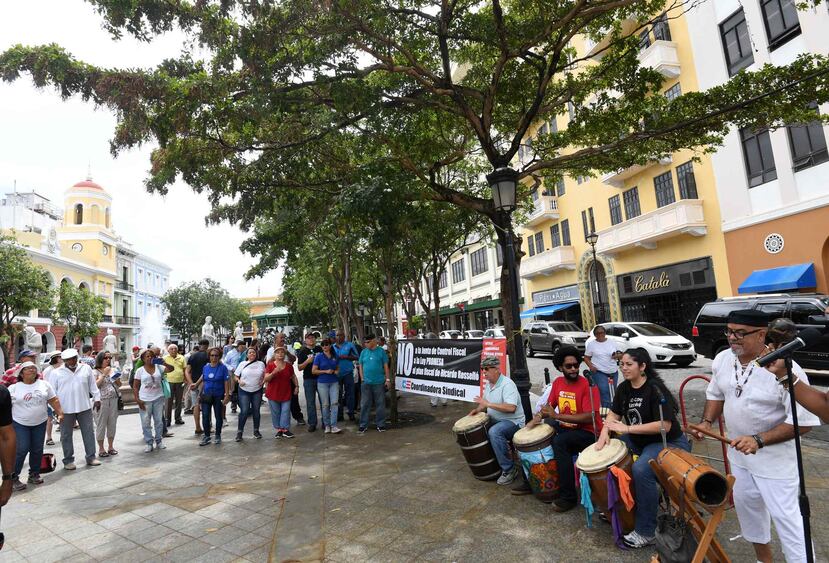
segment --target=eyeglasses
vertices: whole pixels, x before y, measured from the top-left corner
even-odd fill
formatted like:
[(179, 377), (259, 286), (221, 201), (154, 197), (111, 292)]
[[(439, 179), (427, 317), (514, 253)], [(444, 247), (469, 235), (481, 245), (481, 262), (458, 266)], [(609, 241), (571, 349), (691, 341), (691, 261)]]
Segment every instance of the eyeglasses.
[(733, 337), (737, 340), (741, 340), (750, 335), (758, 332), (763, 329), (758, 329), (751, 331), (745, 332), (747, 331), (726, 329), (724, 333), (725, 337)]
[(106, 360), (110, 360), (113, 358), (110, 356), (106, 356), (102, 359)]

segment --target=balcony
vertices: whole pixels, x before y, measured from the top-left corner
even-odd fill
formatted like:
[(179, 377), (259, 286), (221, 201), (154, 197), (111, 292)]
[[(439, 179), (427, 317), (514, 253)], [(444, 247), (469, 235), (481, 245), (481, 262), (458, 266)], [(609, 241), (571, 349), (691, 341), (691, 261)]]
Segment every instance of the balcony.
[(575, 252), (572, 246), (560, 246), (536, 254), (531, 257), (527, 257), (523, 258), (520, 264), (520, 274), (523, 279), (531, 279), (537, 276), (547, 275), (557, 270), (562, 269), (574, 270), (576, 266)]
[(115, 317), (116, 324), (130, 326), (138, 326), (140, 323), (140, 318), (131, 316), (122, 316), (120, 315)]
[(666, 78), (675, 78), (679, 76), (680, 72), (680, 64), (678, 58), (676, 45), (673, 41), (656, 40), (648, 47), (639, 53), (639, 60), (642, 67), (650, 68), (659, 72)]
[(548, 195), (541, 195), (534, 202), (533, 208), (530, 211), (524, 224), (527, 227), (535, 225), (549, 219), (554, 220), (559, 219), (559, 212), (557, 204), (557, 197)]
[(113, 318), (112, 315), (103, 315), (101, 321), (103, 323), (111, 323), (113, 322)]
[(634, 218), (599, 232), (596, 251), (605, 254), (612, 254), (636, 248), (655, 249), (658, 241), (686, 234), (699, 237), (707, 233), (702, 200), (696, 199), (687, 199), (678, 201)]
[(125, 281), (120, 280), (116, 282), (116, 289), (128, 292), (133, 292), (135, 287), (131, 284), (130, 284)]
[(637, 164), (606, 174), (601, 177), (602, 182), (617, 188), (623, 188), (627, 180), (643, 172), (652, 166), (657, 165), (666, 165), (672, 163), (672, 159), (669, 155), (668, 157), (642, 165)]
[[(586, 56), (599, 60), (605, 55), (604, 51), (609, 45), (612, 39), (612, 36), (609, 29), (597, 43), (589, 39), (585, 43)], [(628, 18), (619, 22), (622, 37), (630, 35), (638, 29), (639, 25), (635, 19)]]

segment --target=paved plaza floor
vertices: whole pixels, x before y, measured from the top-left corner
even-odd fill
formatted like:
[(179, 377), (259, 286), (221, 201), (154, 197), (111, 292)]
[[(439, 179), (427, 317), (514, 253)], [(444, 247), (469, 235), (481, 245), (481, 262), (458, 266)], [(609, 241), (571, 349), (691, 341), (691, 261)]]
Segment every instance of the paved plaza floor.
[[(45, 484), (14, 495), (1, 516), (7, 544), (0, 554), (0, 561), (263, 561), (556, 561), (619, 562), (649, 561), (651, 550), (623, 551), (613, 546), (610, 527), (594, 518), (593, 528), (587, 528), (582, 509), (559, 515), (531, 496), (511, 497), (508, 487), (474, 480), (451, 433), (451, 425), (471, 407), (467, 402), (432, 409), (425, 397), (407, 396), (400, 400), (400, 411), (419, 414), (420, 424), (411, 423), (380, 434), (375, 429), (360, 437), (351, 423), (341, 435), (310, 434), (299, 426), (295, 440), (274, 440), (265, 408), (262, 412), (263, 440), (252, 439), (250, 423), (243, 443), (234, 443), (236, 416), (232, 415), (221, 446), (198, 447), (191, 418), (176, 428), (166, 450), (144, 454), (137, 413), (120, 416), (116, 444), (120, 455), (104, 459), (101, 467), (63, 471), (45, 475)], [(826, 517), (829, 513), (829, 451), (824, 442), (806, 439), (805, 448), (813, 530), (821, 561), (829, 551)], [(740, 538), (733, 509), (720, 529), (719, 538), (734, 561), (754, 561), (752, 547)], [(76, 453), (82, 452), (80, 438), (76, 433)], [(60, 458), (60, 447), (46, 448)]]

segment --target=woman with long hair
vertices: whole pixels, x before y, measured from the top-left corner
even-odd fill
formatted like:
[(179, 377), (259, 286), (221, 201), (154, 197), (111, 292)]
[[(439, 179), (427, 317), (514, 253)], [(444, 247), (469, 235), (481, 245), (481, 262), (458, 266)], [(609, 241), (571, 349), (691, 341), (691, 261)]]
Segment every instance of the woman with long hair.
[[(120, 385), (120, 373), (111, 367), (112, 357), (111, 352), (101, 351), (96, 356), (94, 373), (96, 380), (96, 384), (101, 394), (101, 407), (94, 415), (96, 426), (95, 435), (98, 443), (99, 457), (103, 458), (118, 454), (113, 445), (116, 432), (118, 413), (118, 389)], [(103, 447), (105, 435), (108, 443), (108, 448)]]
[(315, 355), (312, 367), (312, 374), (317, 376), (317, 388), (322, 408), (322, 423), (324, 427), (324, 433), (338, 433), (342, 431), (337, 425), (339, 386), (339, 360), (333, 349), (333, 342), (329, 337), (322, 341), (323, 353)]
[[(165, 362), (160, 358), (155, 358), (155, 354), (152, 349), (144, 349), (139, 354), (139, 359), (142, 364), (135, 372), (133, 385), (134, 395), (138, 404), (145, 446), (144, 452), (149, 453), (153, 451), (155, 442), (155, 450), (167, 449), (163, 442), (163, 414), (166, 401), (163, 393), (162, 382)], [(155, 431), (155, 436), (153, 436), (153, 427)]]
[(222, 356), (222, 348), (214, 347), (208, 350), (208, 364), (204, 366), (201, 381), (199, 385), (199, 400), (202, 417), (202, 428), (205, 434), (199, 444), (202, 447), (211, 443), (211, 411), (216, 420), (215, 441), (216, 445), (221, 444), (221, 435), (223, 423), (223, 411), (230, 399), (230, 375), (225, 364), (221, 362)]
[[(690, 451), (691, 447), (677, 419), (678, 406), (675, 399), (653, 367), (649, 353), (643, 348), (631, 348), (623, 354), (620, 365), (624, 380), (618, 387), (596, 447), (600, 451), (608, 442), (611, 432), (617, 433), (633, 453), (639, 456), (633, 465), (633, 479), (636, 501), (635, 530), (624, 536), (624, 543), (631, 548), (641, 548), (652, 544), (655, 538), (657, 508), (659, 495), (656, 478), (649, 464), (663, 448), (661, 430), (663, 423), (668, 446)], [(664, 398), (663, 412), (664, 422), (660, 421), (660, 404)]]
[(265, 363), (257, 358), (257, 350), (249, 347), (246, 352), (246, 359), (239, 363), (235, 371), (235, 378), (238, 389), (238, 399), (240, 411), (238, 419), (238, 428), (236, 438), (237, 442), (242, 440), (245, 426), (249, 416), (253, 416), (253, 436), (258, 439), (262, 437), (260, 431), (260, 412), (265, 369)]

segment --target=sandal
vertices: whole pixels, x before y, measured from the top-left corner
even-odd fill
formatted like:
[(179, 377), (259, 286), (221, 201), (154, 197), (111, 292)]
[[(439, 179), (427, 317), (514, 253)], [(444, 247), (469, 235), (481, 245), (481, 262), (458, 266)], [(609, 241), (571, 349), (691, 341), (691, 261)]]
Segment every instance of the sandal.
[(112, 456), (118, 455), (118, 451), (114, 449), (110, 449), (108, 452), (109, 455)]
[(54, 446), (55, 444), (54, 440), (50, 439), (49, 439), (44, 443), (48, 446)]
[(105, 451), (101, 452), (98, 455), (99, 458), (104, 458), (109, 457), (110, 454)]

